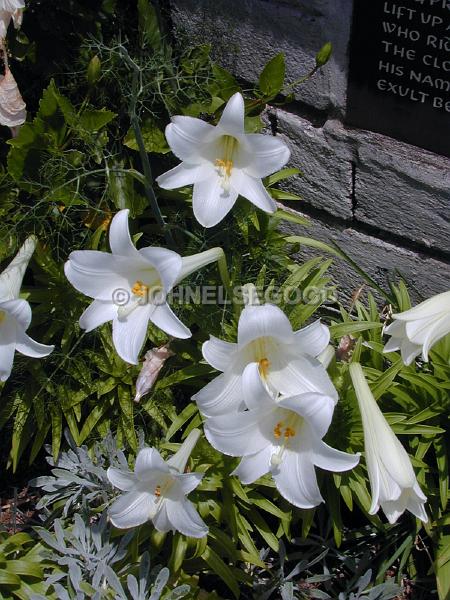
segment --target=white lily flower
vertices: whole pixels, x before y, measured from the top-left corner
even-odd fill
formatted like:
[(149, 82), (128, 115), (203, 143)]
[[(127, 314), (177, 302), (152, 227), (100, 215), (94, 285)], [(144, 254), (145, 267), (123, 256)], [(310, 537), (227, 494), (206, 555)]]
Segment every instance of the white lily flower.
[(0, 274), (0, 381), (5, 382), (11, 374), (15, 350), (28, 357), (41, 358), (48, 356), (53, 351), (54, 346), (43, 345), (35, 341), (26, 334), (32, 318), (31, 309), (28, 302), (19, 298), (21, 284), (30, 259), (36, 247), (36, 241), (34, 237), (29, 237), (20, 249), (18, 253), (6, 269)]
[(288, 397), (277, 397), (268, 391), (261, 378), (257, 365), (253, 363), (245, 372), (243, 379), (244, 398), (249, 410), (208, 418), (204, 426), (205, 435), (213, 447), (227, 455), (243, 457), (239, 465), (233, 473), (245, 484), (252, 483), (265, 474), (270, 472), (281, 495), (294, 505), (303, 508), (311, 508), (323, 501), (316, 479), (315, 466), (330, 471), (339, 472), (351, 469), (358, 463), (360, 457), (334, 449), (322, 441), (330, 425), (335, 405), (334, 401), (328, 396), (310, 392)]
[(261, 179), (283, 167), (289, 160), (290, 152), (287, 146), (279, 139), (273, 136), (258, 134), (244, 134), (244, 99), (240, 93), (236, 93), (229, 99), (218, 124), (214, 126), (199, 119), (187, 116), (174, 116), (166, 129), (166, 137), (172, 151), (183, 162), (176, 167), (157, 178), (158, 184), (165, 189), (172, 189), (194, 184), (193, 195), (193, 211), (198, 222), (205, 227), (212, 227), (221, 221), (231, 209), (240, 194), (259, 208), (270, 213), (276, 212), (276, 204), (266, 190)]
[(262, 378), (271, 390), (289, 396), (304, 392), (318, 393), (329, 396), (336, 404), (338, 395), (324, 367), (317, 358), (327, 347), (330, 337), (328, 328), (319, 321), (294, 332), (288, 318), (280, 308), (270, 304), (245, 306), (241, 314), (238, 325), (238, 343), (231, 343), (212, 336), (203, 345), (202, 350), (205, 360), (222, 374), (215, 378), (193, 397), (203, 415), (207, 417), (227, 414), (231, 411), (244, 410), (243, 393), (244, 377), (247, 370), (251, 370), (256, 365)]
[(6, 37), (8, 27), (12, 19), (17, 30), (21, 26), (23, 14), (23, 10), (25, 6), (24, 0), (0, 0), (0, 41)]
[(15, 129), (21, 126), (26, 120), (26, 105), (22, 98), (16, 82), (9, 68), (5, 68), (5, 75), (0, 77), (0, 124), (11, 128), (14, 136)]
[(409, 310), (392, 315), (394, 320), (383, 332), (391, 336), (384, 348), (384, 353), (400, 350), (403, 362), (408, 366), (421, 352), (424, 361), (428, 361), (428, 354), (431, 347), (450, 332), (450, 290), (432, 297)]
[(134, 473), (110, 467), (107, 472), (108, 479), (115, 487), (125, 492), (110, 506), (109, 513), (111, 521), (115, 527), (122, 529), (132, 528), (151, 520), (158, 531), (165, 532), (176, 530), (187, 536), (198, 538), (207, 536), (208, 528), (186, 496), (198, 486), (204, 473), (184, 473), (185, 467), (191, 453), (200, 436), (200, 431), (195, 429), (188, 435), (178, 452), (165, 462), (155, 448), (142, 448), (136, 458)]
[(157, 247), (148, 247), (137, 250), (132, 242), (128, 227), (128, 208), (118, 212), (111, 221), (109, 238), (112, 254), (98, 251), (73, 251), (65, 265), (65, 275), (76, 289), (94, 300), (81, 316), (79, 325), (88, 332), (109, 321), (113, 322), (113, 342), (118, 355), (127, 362), (137, 364), (140, 351), (146, 338), (148, 324), (149, 320), (169, 335), (179, 338), (188, 338), (191, 334), (190, 330), (177, 318), (167, 303), (166, 297), (173, 287), (189, 274), (210, 263), (218, 260), (223, 254), (222, 248), (214, 248), (205, 252), (183, 258), (174, 251)]
[(406, 451), (388, 424), (371, 392), (370, 388), (365, 378), (361, 365), (357, 363), (351, 363), (349, 369), (361, 413), (364, 433), (365, 456), (372, 494), (372, 504), (368, 514), (374, 514), (379, 511), (380, 506), (391, 524), (396, 522), (399, 517), (404, 511), (408, 510), (424, 522), (428, 521), (424, 506), (426, 499), (416, 479), (412, 465)]

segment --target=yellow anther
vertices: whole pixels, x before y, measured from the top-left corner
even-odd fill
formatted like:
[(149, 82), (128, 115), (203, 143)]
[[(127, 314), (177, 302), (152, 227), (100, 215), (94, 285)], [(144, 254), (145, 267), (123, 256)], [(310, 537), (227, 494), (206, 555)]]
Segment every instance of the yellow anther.
[(284, 436), (287, 440), (288, 439), (291, 437), (295, 437), (296, 433), (295, 430), (289, 427), (286, 427), (284, 432)]
[(282, 433), (282, 428), (283, 424), (282, 422), (278, 422), (274, 428), (274, 437), (277, 439), (281, 437)]
[(147, 295), (149, 291), (149, 287), (146, 285), (141, 281), (136, 281), (131, 290), (134, 295), (141, 297), (143, 297)]
[(158, 486), (156, 486), (154, 494), (158, 499), (161, 495), (161, 488), (158, 484)]
[(5, 320), (6, 314), (4, 311), (0, 311), (0, 324)]
[(266, 378), (267, 377), (270, 364), (269, 360), (266, 358), (264, 358), (259, 361), (259, 371), (262, 377)]
[(233, 166), (233, 161), (229, 159), (216, 159), (215, 164), (217, 166), (221, 169), (223, 174), (227, 177), (231, 177), (231, 173)]

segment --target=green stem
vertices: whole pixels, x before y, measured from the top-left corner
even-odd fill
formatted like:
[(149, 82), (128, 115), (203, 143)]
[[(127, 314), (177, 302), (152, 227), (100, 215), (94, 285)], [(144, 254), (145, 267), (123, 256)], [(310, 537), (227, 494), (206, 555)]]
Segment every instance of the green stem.
[(175, 244), (173, 237), (165, 222), (158, 203), (153, 187), (153, 178), (150, 163), (142, 134), (136, 109), (137, 105), (137, 100), (142, 92), (142, 84), (139, 80), (141, 73), (139, 67), (130, 57), (126, 49), (121, 46), (121, 54), (123, 59), (133, 72), (132, 87), (132, 97), (129, 108), (129, 113), (132, 127), (134, 132), (140, 155), (145, 179), (144, 188), (146, 196), (150, 204), (155, 217), (164, 234), (169, 247), (174, 248)]

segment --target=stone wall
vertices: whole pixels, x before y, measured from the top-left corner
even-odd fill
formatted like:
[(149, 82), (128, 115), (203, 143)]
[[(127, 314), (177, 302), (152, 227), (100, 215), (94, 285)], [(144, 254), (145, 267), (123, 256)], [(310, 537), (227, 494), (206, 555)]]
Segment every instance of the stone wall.
[[(401, 273), (411, 286), (415, 298), (419, 299), (450, 288), (450, 161), (442, 156), (370, 131), (345, 126), (348, 49), (352, 17), (352, 0), (171, 0), (171, 15), (175, 30), (186, 33), (193, 42), (211, 42), (216, 59), (243, 81), (254, 84), (265, 63), (277, 53), (285, 52), (288, 81), (294, 81), (313, 68), (317, 50), (328, 40), (333, 44), (333, 58), (314, 78), (298, 88), (295, 101), (284, 108), (268, 108), (272, 132), (284, 138), (292, 150), (291, 166), (299, 167), (305, 175), (289, 182), (289, 189), (302, 196), (303, 202), (290, 205), (309, 217), (313, 226), (308, 230), (291, 225), (289, 230), (302, 235), (309, 234), (323, 240), (334, 238), (345, 247), (349, 254), (382, 285), (396, 271)], [(356, 289), (362, 281), (347, 265), (337, 263), (334, 273), (340, 281)]]

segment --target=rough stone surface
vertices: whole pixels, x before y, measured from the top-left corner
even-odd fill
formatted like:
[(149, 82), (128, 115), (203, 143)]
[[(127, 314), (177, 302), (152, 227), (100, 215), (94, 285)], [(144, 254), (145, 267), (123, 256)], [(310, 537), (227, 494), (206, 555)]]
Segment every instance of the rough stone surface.
[(308, 204), (344, 219), (352, 219), (414, 242), (425, 247), (450, 252), (450, 161), (446, 158), (394, 140), (380, 134), (344, 127), (340, 121), (331, 118), (322, 126), (316, 127), (308, 120), (277, 108), (276, 113), (278, 131), (292, 149), (291, 164), (302, 169), (306, 176), (289, 182), (290, 188), (303, 197)]
[(348, 0), (278, 0), (171, 0), (172, 19), (177, 30), (188, 33), (191, 42), (212, 42), (215, 55), (221, 64), (246, 80), (256, 82), (261, 71), (267, 61), (280, 52), (285, 52), (287, 67), (287, 82), (293, 82), (308, 73), (315, 64), (315, 55), (324, 43), (331, 41), (333, 45), (333, 56), (328, 65), (311, 80), (299, 87), (296, 97), (307, 104), (321, 110), (344, 112), (346, 98), (346, 82), (348, 66), (348, 48), (353, 4)]
[(283, 110), (276, 110), (277, 126), (277, 133), (287, 144), (291, 149), (291, 158), (288, 166), (298, 167), (302, 171), (303, 176), (289, 179), (285, 188), (301, 196), (303, 201), (314, 207), (345, 219), (352, 219), (352, 150), (345, 140), (340, 142), (327, 135), (326, 129), (322, 127), (316, 127), (308, 120), (297, 116)]
[[(332, 225), (326, 225), (322, 222), (310, 219), (311, 226), (305, 227), (291, 223), (283, 225), (283, 230), (293, 235), (308, 236), (326, 242), (333, 239), (348, 253), (350, 257), (374, 279), (379, 285), (388, 290), (388, 281), (395, 279), (396, 275), (401, 275), (407, 284), (412, 298), (415, 302), (419, 302), (433, 295), (449, 289), (450, 275), (450, 263), (430, 258), (420, 253), (413, 252), (364, 234), (350, 227)], [(358, 290), (364, 282), (361, 276), (353, 270), (347, 262), (338, 258), (334, 258), (334, 263), (329, 271), (338, 287), (341, 300), (350, 298), (354, 292)], [(299, 261), (318, 255), (318, 251), (314, 249), (308, 249), (304, 245), (298, 255)]]

